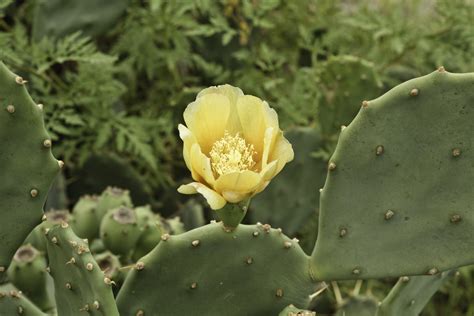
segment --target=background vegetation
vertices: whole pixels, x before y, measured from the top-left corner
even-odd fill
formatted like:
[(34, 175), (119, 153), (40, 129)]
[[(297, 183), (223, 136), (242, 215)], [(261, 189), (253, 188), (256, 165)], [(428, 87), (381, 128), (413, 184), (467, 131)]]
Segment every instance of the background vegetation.
[[(82, 194), (100, 192), (108, 185), (117, 185), (130, 189), (135, 202), (152, 204), (155, 210), (165, 215), (176, 214), (187, 199), (176, 195), (176, 187), (189, 176), (181, 158), (181, 146), (176, 127), (182, 120), (182, 112), (198, 91), (207, 86), (228, 83), (242, 88), (244, 92), (264, 98), (278, 111), (282, 128), (291, 129), (296, 126), (308, 126), (319, 130), (322, 144), (312, 155), (324, 160), (330, 157), (341, 124), (348, 124), (363, 100), (376, 97), (401, 82), (431, 72), (442, 64), (450, 72), (474, 72), (474, 6), (471, 0), (408, 1), (290, 0), (148, 0), (82, 1), (0, 0), (0, 60), (29, 80), (29, 90), (35, 100), (44, 104), (46, 124), (53, 139), (55, 156), (66, 161), (66, 172), (53, 188), (51, 200), (71, 204)], [(474, 269), (466, 267), (434, 297), (424, 313), (428, 315), (474, 315)], [(377, 297), (387, 293), (394, 280), (339, 283), (343, 296), (347, 297), (355, 287)], [(329, 314), (337, 299), (332, 287), (323, 296)]]

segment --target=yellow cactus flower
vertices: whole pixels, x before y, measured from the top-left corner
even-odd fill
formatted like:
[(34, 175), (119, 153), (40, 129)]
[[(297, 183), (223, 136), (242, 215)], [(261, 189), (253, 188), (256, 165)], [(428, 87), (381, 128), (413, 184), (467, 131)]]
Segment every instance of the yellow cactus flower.
[(184, 143), (183, 152), (185, 162), (195, 182), (180, 186), (178, 192), (185, 194), (193, 194), (200, 193), (205, 197), (212, 209), (217, 210), (223, 208), (227, 202), (236, 203), (246, 200), (263, 190), (273, 178), (281, 171), (285, 164), (293, 159), (294, 155), (292, 147), (279, 128), (277, 113), (264, 101), (254, 96), (244, 95), (241, 89), (228, 85), (206, 88), (199, 93), (195, 101), (188, 105), (184, 113), (184, 119), (187, 126), (179, 124), (179, 134)]

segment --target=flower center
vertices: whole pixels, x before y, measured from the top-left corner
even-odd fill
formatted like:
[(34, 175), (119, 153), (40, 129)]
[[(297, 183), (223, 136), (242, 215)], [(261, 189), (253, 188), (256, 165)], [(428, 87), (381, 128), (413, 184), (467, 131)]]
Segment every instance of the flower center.
[(255, 153), (254, 146), (246, 143), (245, 139), (241, 137), (238, 133), (232, 136), (226, 131), (222, 138), (214, 143), (210, 152), (211, 164), (213, 171), (219, 175), (242, 171), (251, 169), (255, 164), (253, 157)]

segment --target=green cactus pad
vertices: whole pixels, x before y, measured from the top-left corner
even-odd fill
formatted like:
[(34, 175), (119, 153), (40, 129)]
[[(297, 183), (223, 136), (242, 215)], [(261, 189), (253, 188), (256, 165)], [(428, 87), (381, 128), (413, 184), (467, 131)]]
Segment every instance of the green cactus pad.
[(47, 316), (48, 314), (44, 313), (27, 298), (16, 288), (10, 284), (7, 284), (0, 286), (0, 315), (10, 316), (11, 315), (40, 316)]
[(45, 204), (44, 209), (47, 211), (54, 210), (67, 209), (69, 201), (66, 190), (67, 185), (66, 181), (66, 177), (64, 173), (60, 173), (56, 178), (51, 187)]
[(0, 180), (0, 214), (2, 226), (0, 230), (0, 280), (15, 252), (33, 228), (40, 223), (43, 212), (43, 207), (51, 184), (61, 166), (51, 153), (51, 141), (45, 129), (43, 121), (42, 107), (36, 104), (29, 95), (25, 87), (26, 82), (20, 77), (10, 72), (0, 60)]
[(103, 216), (109, 211), (117, 208), (121, 206), (132, 207), (132, 203), (129, 190), (123, 190), (119, 188), (115, 187), (108, 187), (102, 193), (99, 197), (97, 203), (97, 213), (99, 221), (102, 220)]
[(342, 131), (336, 151), (330, 160), (328, 177), (321, 195), (321, 203), (318, 239), (312, 255), (312, 263), (316, 276), (323, 280), (388, 277), (392, 276), (433, 274), (456, 267), (474, 263), (474, 240), (473, 235), (474, 211), (472, 207), (474, 199), (474, 139), (473, 135), (474, 109), (474, 74), (451, 74), (441, 68), (431, 74), (405, 82), (375, 100), (363, 102), (362, 108), (351, 124)]
[(105, 247), (113, 253), (119, 255), (127, 255), (132, 251), (138, 240), (141, 232), (137, 222), (137, 216), (135, 210), (127, 207), (121, 207), (109, 211), (104, 217), (101, 223), (100, 230), (100, 235)]
[(108, 251), (102, 253), (94, 255), (96, 261), (104, 275), (110, 279), (115, 281), (117, 283), (122, 283), (123, 281), (125, 272), (121, 270), (122, 266), (117, 256)]
[(425, 276), (401, 277), (397, 283), (382, 302), (377, 311), (377, 316), (396, 316), (400, 315), (407, 316), (418, 316), (430, 299), (452, 273), (453, 272), (448, 271), (435, 276)]
[(74, 218), (71, 222), (71, 225), (74, 231), (78, 236), (82, 238), (86, 238), (91, 241), (99, 236), (100, 223), (100, 219), (97, 213), (98, 197), (93, 195), (87, 195), (80, 198), (74, 206), (73, 211)]
[(43, 222), (34, 228), (25, 240), (24, 244), (30, 244), (37, 249), (43, 252), (47, 252), (46, 240), (44, 237), (45, 233), (53, 226), (60, 223), (65, 222), (69, 222), (74, 220), (68, 210), (50, 210), (44, 214), (43, 218)]
[(310, 274), (308, 257), (304, 254), (298, 244), (287, 237), (278, 230), (272, 229), (267, 225), (240, 225), (232, 231), (224, 228), (221, 223), (213, 223), (176, 236), (164, 235), (159, 245), (137, 263), (134, 270), (130, 272), (118, 296), (117, 301), (121, 315), (189, 315), (276, 315), (291, 302), (300, 306), (307, 306), (310, 300), (309, 296), (314, 290), (316, 286)]
[(102, 315), (111, 316), (118, 315), (117, 309), (112, 292), (112, 280), (106, 278), (90, 252), (88, 244), (74, 234), (71, 228), (65, 222), (61, 225), (57, 225), (51, 228), (46, 236), (48, 240), (47, 244), (50, 267), (50, 272), (54, 280), (56, 302), (59, 315), (80, 315), (89, 313), (89, 315)]
[(134, 248), (133, 252), (132, 259), (136, 261), (148, 253), (160, 242), (162, 234), (165, 233), (161, 220), (160, 216), (158, 214), (154, 214), (149, 206), (136, 207), (135, 210), (137, 217), (137, 221), (140, 232), (139, 238)]

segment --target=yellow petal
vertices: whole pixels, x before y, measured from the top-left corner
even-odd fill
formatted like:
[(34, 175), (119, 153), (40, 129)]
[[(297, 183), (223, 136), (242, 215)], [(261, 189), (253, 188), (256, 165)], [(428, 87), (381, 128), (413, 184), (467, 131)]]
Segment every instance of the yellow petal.
[(266, 165), (266, 166), (260, 173), (264, 181), (268, 181), (272, 179), (276, 174), (277, 169), (278, 165), (278, 160), (275, 160)]
[(250, 197), (252, 195), (249, 193), (243, 193), (231, 191), (223, 191), (222, 194), (223, 196), (226, 200), (227, 201), (231, 203), (238, 203)]
[(260, 173), (262, 178), (262, 181), (256, 189), (254, 193), (254, 195), (261, 192), (262, 191), (266, 188), (270, 181), (276, 174), (277, 167), (278, 161), (276, 160), (277, 161), (273, 161), (266, 165), (266, 167), (262, 169)]
[(294, 157), (294, 152), (291, 143), (284, 137), (282, 132), (280, 131), (277, 136), (273, 150), (270, 154), (269, 161), (277, 161), (277, 165), (276, 170), (274, 175), (278, 174), (283, 168), (286, 163), (292, 161)]
[(256, 189), (253, 195), (255, 195), (261, 192), (267, 187), (270, 182), (271, 181), (263, 181), (260, 186)]
[(192, 147), (190, 153), (190, 158), (192, 167), (210, 186), (214, 186), (215, 180), (214, 175), (211, 167), (211, 163), (210, 158), (203, 154), (199, 145), (199, 144), (195, 143)]
[(246, 95), (237, 99), (237, 107), (238, 113), (242, 127), (242, 133), (247, 142), (253, 144), (259, 158), (262, 157), (263, 153), (265, 133), (268, 127), (273, 127), (274, 131), (279, 131), (278, 117), (275, 111), (269, 107), (268, 103), (256, 97), (250, 95)]
[(219, 194), (213, 190), (200, 183), (196, 182), (194, 182), (184, 185), (182, 185), (178, 188), (178, 192), (185, 194), (194, 194), (199, 193), (204, 196), (210, 206), (213, 210), (217, 210), (223, 208), (226, 204), (226, 200)]
[(188, 105), (184, 113), (184, 119), (188, 128), (192, 132), (202, 149), (203, 153), (208, 154), (211, 149), (214, 142), (223, 137), (230, 111), (230, 103), (229, 98), (223, 95), (215, 94), (205, 94)]
[(271, 149), (273, 149), (275, 140), (277, 135), (275, 132), (273, 127), (268, 127), (265, 131), (263, 152), (261, 158), (261, 162), (260, 166), (261, 170), (265, 169), (269, 161), (269, 157)]
[(236, 106), (238, 98), (244, 95), (241, 89), (227, 84), (224, 85), (221, 85), (207, 88), (203, 90), (198, 94), (198, 98), (205, 95), (210, 94), (217, 94), (226, 96), (229, 100), (230, 104), (230, 112), (228, 120), (227, 119), (226, 129), (232, 136), (242, 130), (241, 125), (237, 111), (237, 107)]
[(235, 172), (222, 175), (217, 179), (215, 187), (216, 191), (220, 193), (230, 202), (235, 203), (240, 201), (254, 192), (261, 182), (262, 178), (260, 174), (249, 170), (239, 172)]
[(224, 84), (224, 85), (213, 86), (202, 90), (198, 95), (198, 98), (207, 94), (218, 94), (226, 96), (229, 98), (231, 104), (235, 104), (237, 100), (237, 98), (244, 95), (241, 89), (237, 87), (232, 86), (228, 84)]
[(197, 144), (197, 140), (188, 128), (181, 124), (179, 124), (178, 128), (180, 137), (183, 141), (184, 145), (183, 146), (183, 155), (187, 168), (191, 171), (192, 177), (195, 181), (200, 181), (201, 178), (200, 178), (198, 173), (193, 168), (191, 161), (191, 147), (195, 144)]

